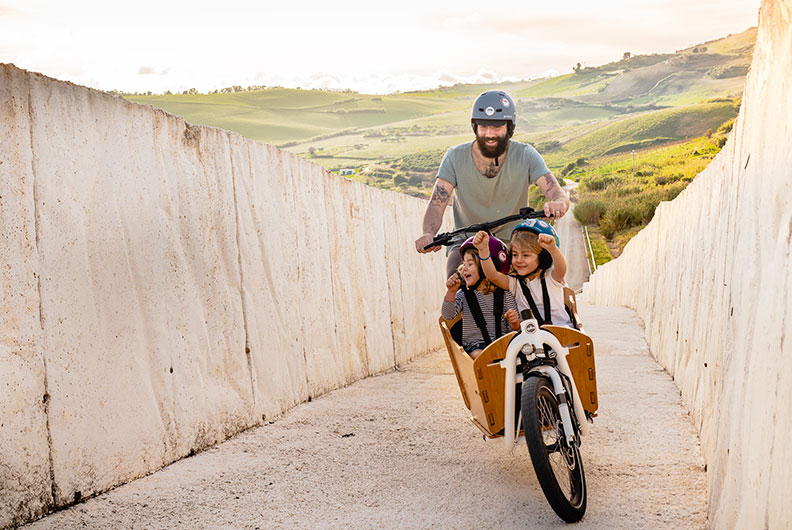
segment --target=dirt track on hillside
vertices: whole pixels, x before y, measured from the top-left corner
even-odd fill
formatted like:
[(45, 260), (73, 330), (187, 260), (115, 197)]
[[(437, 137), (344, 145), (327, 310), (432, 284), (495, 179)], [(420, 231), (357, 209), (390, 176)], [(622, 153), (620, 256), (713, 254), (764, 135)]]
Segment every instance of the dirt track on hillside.
[[(297, 407), (270, 424), (244, 432), (233, 439), (151, 475), (32, 524), (29, 528), (158, 528), (552, 528), (565, 526), (547, 505), (531, 467), (527, 449), (522, 445), (510, 456), (498, 441), (485, 441), (474, 426), (470, 424), (446, 352), (440, 350), (388, 374), (367, 379)], [(587, 514), (578, 527), (604, 529), (704, 528), (706, 521), (706, 481), (697, 438), (671, 378), (648, 356), (639, 320), (629, 309), (583, 307), (584, 322), (596, 345), (600, 414), (582, 448), (589, 493)]]

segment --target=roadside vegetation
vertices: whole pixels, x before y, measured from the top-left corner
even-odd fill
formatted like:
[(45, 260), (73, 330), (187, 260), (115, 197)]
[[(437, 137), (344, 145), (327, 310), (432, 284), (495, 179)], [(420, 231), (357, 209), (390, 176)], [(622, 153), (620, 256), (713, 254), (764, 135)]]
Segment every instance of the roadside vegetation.
[(619, 255), (627, 241), (652, 219), (656, 208), (660, 202), (674, 199), (706, 166), (722, 148), (733, 125), (733, 118), (724, 123), (715, 131), (696, 138), (660, 147), (602, 157), (568, 171), (568, 177), (578, 180), (578, 201), (574, 210), (575, 218), (582, 224), (589, 226), (592, 232), (606, 241), (614, 257)]

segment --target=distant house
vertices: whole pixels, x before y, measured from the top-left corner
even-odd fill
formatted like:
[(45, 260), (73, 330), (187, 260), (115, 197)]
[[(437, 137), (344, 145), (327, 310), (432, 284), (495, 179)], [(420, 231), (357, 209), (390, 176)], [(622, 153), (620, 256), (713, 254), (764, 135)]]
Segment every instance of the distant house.
[(339, 173), (341, 176), (350, 175), (354, 174), (355, 170), (353, 169), (341, 169)]

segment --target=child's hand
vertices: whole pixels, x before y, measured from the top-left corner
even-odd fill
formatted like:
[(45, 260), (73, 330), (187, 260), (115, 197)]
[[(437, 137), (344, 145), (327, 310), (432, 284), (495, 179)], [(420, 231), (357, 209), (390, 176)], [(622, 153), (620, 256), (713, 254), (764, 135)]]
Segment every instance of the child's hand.
[(513, 309), (509, 309), (504, 315), (509, 323), (512, 330), (520, 330), (520, 320), (517, 311)]
[(483, 251), (487, 251), (487, 255), (489, 255), (489, 234), (484, 231), (480, 231), (475, 234), (473, 241), (473, 244), (480, 253)]
[(461, 284), (461, 280), (458, 273), (453, 273), (448, 279), (446, 283), (447, 290), (451, 293), (455, 293), (460, 288)]
[(555, 248), (556, 246), (555, 238), (548, 234), (538, 234), (538, 242), (540, 246), (544, 249), (549, 251)]

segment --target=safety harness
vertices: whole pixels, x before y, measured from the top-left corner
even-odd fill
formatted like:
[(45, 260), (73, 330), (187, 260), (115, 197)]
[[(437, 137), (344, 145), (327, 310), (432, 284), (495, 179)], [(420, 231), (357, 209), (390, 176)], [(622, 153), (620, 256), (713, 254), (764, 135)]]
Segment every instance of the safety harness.
[(544, 311), (545, 313), (543, 319), (539, 312), (538, 308), (531, 294), (530, 290), (523, 280), (527, 276), (518, 276), (518, 282), (534, 316), (538, 321), (540, 326), (547, 324), (552, 324), (550, 300), (545, 278), (541, 277), (542, 295)]
[[(475, 292), (481, 280), (469, 288), (464, 288), (463, 292), (469, 308), (476, 324), (481, 332), (483, 338), (488, 346), (493, 340), (488, 333), (485, 320)], [(504, 289), (496, 288), (494, 295), (495, 336), (496, 339), (502, 335), (502, 318), (504, 306)]]
[[(544, 310), (544, 320), (539, 313), (538, 308), (531, 294), (530, 290), (523, 280), (528, 276), (518, 276), (518, 282), (533, 314), (540, 326), (548, 324), (552, 324), (551, 313), (550, 300), (545, 278), (541, 277), (542, 294)], [(575, 316), (565, 304), (564, 308), (567, 313), (574, 328), (578, 330), (578, 325)]]

